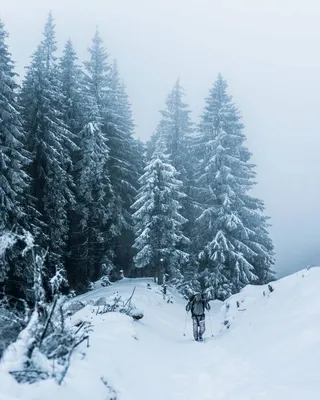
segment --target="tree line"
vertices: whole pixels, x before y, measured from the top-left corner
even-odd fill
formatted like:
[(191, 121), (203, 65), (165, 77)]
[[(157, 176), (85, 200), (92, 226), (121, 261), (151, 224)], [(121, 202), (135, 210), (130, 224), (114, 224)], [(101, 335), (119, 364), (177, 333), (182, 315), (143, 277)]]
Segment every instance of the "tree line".
[[(53, 16), (49, 14), (41, 41), (33, 54), (21, 86), (17, 85), (13, 61), (6, 41), (8, 35), (1, 21), (0, 30), (0, 238), (9, 232), (20, 235), (30, 231), (38, 251), (45, 255), (45, 273), (47, 282), (58, 272), (65, 275), (67, 284), (64, 290), (79, 293), (87, 291), (91, 283), (105, 276), (115, 281), (123, 272), (126, 277), (154, 276), (160, 285), (164, 276), (184, 294), (197, 290), (204, 290), (214, 298), (224, 299), (248, 284), (266, 283), (273, 279), (274, 251), (268, 231), (269, 219), (264, 214), (264, 202), (248, 194), (255, 184), (254, 165), (250, 162), (251, 154), (245, 146), (244, 128), (239, 112), (227, 90), (226, 82), (220, 74), (210, 90), (198, 126), (192, 123), (188, 107), (184, 100), (184, 92), (178, 79), (168, 96), (156, 130), (147, 145), (134, 138), (135, 129), (130, 102), (115, 61), (110, 60), (99, 32), (95, 33), (88, 51), (88, 61), (80, 63), (70, 39), (65, 45), (62, 56), (58, 59)], [(7, 249), (0, 258), (0, 287), (3, 293), (33, 301), (33, 261), (23, 253), (24, 243), (19, 239), (12, 247)]]

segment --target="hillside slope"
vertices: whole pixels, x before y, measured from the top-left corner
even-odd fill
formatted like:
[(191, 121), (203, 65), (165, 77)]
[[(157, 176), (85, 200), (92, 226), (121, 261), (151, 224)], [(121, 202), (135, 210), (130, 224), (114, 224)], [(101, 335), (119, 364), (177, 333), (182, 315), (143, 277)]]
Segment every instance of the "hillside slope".
[(89, 348), (83, 347), (76, 353), (65, 381), (60, 388), (49, 380), (36, 385), (18, 385), (5, 373), (0, 374), (0, 399), (52, 400), (58, 396), (60, 400), (70, 399), (89, 400), (174, 400), (265, 400), (297, 400), (303, 398), (318, 400), (320, 396), (320, 375), (318, 366), (320, 358), (320, 267), (308, 270), (304, 270), (273, 283), (271, 293), (267, 286), (248, 286), (240, 293), (228, 299), (225, 303), (211, 302), (211, 310), (207, 317), (206, 339), (204, 343), (193, 342), (190, 313), (187, 317), (186, 336), (183, 335), (186, 318), (185, 300), (171, 290), (165, 300), (151, 279), (123, 280), (107, 288), (100, 287), (77, 298), (88, 303), (103, 297), (113, 296), (117, 293), (124, 297), (129, 297), (136, 286), (132, 302), (145, 313), (140, 322), (120, 313), (96, 314), (97, 307), (89, 304), (72, 318), (90, 320), (94, 325)]

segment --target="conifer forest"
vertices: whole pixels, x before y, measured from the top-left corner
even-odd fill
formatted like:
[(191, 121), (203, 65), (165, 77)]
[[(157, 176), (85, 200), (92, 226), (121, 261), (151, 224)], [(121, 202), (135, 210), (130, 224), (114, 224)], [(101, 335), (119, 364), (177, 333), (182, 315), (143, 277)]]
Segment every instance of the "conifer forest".
[(274, 247), (269, 233), (270, 219), (264, 212), (264, 202), (251, 194), (257, 178), (250, 151), (247, 147), (244, 122), (221, 71), (213, 82), (209, 82), (203, 109), (197, 124), (192, 119), (183, 82), (177, 79), (167, 96), (159, 113), (159, 122), (146, 143), (140, 141), (125, 83), (126, 77), (119, 75), (117, 62), (108, 51), (108, 38), (101, 37), (98, 29), (93, 34), (86, 61), (79, 60), (71, 40), (66, 41), (64, 49), (57, 49), (55, 20), (50, 13), (24, 75), (18, 78), (8, 42), (5, 20), (0, 25), (0, 294), (20, 298), (32, 304), (35, 296), (35, 267), (43, 259), (44, 289), (49, 297), (53, 278), (58, 279), (62, 292), (80, 294), (86, 292), (92, 283), (100, 279), (110, 282), (126, 277), (153, 277), (158, 284), (168, 283), (185, 295), (198, 290), (204, 291), (213, 299), (224, 300), (248, 284), (264, 284), (274, 280)]

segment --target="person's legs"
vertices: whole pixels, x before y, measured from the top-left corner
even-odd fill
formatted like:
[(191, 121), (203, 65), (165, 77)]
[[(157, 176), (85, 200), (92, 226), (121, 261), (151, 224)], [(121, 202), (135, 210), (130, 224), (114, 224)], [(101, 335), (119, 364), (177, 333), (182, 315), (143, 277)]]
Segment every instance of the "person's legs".
[(197, 341), (199, 336), (198, 333), (198, 322), (197, 317), (192, 317), (193, 323), (193, 335), (195, 340)]
[(199, 339), (202, 340), (203, 336), (204, 333), (206, 329), (205, 324), (205, 318), (204, 316), (200, 318), (199, 325)]

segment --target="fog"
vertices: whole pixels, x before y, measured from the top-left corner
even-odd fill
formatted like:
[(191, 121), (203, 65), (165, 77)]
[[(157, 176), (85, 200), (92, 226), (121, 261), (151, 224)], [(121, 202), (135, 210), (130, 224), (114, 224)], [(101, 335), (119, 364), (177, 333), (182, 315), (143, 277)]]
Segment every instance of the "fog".
[(267, 214), (271, 217), (271, 234), (275, 245), (278, 277), (313, 264), (320, 264), (319, 222), (320, 218), (320, 160), (318, 155), (320, 140), (320, 81), (319, 77), (320, 67), (320, 5), (318, 1), (272, 0), (87, 0), (0, 0), (0, 16), (10, 34), (9, 43), (19, 74), (23, 75), (24, 69), (40, 40), (47, 13), (52, 11), (56, 24), (60, 49), (69, 37), (73, 40), (80, 60), (87, 58), (86, 50), (98, 25), (111, 59), (116, 58), (132, 102), (138, 137), (145, 141), (151, 135), (159, 119), (158, 111), (162, 108), (167, 94), (179, 76), (185, 89), (194, 121), (197, 122), (210, 87), (220, 71), (229, 84), (229, 89), (242, 114), (246, 128), (247, 145), (252, 152), (257, 174), (256, 195), (265, 201)]

